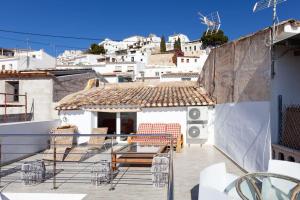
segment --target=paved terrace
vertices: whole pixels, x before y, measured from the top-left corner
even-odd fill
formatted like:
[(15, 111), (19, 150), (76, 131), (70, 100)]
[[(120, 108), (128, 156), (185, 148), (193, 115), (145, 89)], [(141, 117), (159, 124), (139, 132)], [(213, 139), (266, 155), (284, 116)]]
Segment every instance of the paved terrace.
[[(111, 191), (109, 189), (112, 185), (97, 186), (91, 185), (89, 180), (90, 174), (91, 162), (98, 160), (97, 156), (102, 156), (101, 159), (110, 159), (110, 154), (102, 154), (93, 156), (82, 163), (62, 163), (58, 164), (57, 169), (69, 169), (67, 174), (67, 170), (59, 172), (57, 176), (57, 189), (53, 190), (51, 177), (43, 183), (33, 186), (25, 186), (21, 183), (13, 180), (20, 178), (20, 172), (12, 170), (6, 177), (2, 178), (2, 192), (25, 193), (59, 193), (86, 194), (84, 200), (103, 199), (143, 199), (147, 200), (162, 199), (166, 199), (167, 193), (167, 188), (161, 189), (157, 189), (152, 186), (151, 180), (150, 167), (122, 167), (119, 173), (113, 182), (115, 189)], [(205, 145), (201, 147), (198, 145), (193, 145), (190, 147), (185, 147), (181, 153), (174, 153), (174, 191), (176, 200), (191, 199), (197, 199), (198, 191), (199, 174), (202, 169), (214, 163), (225, 162), (229, 172), (238, 175), (243, 175), (244, 172), (213, 146)], [(2, 171), (5, 172), (6, 169), (13, 169), (20, 163), (14, 163), (10, 165), (3, 167)], [(32, 160), (41, 158), (41, 154), (25, 159)], [(51, 170), (53, 166), (49, 165), (46, 170)], [(61, 181), (60, 177), (66, 177)]]

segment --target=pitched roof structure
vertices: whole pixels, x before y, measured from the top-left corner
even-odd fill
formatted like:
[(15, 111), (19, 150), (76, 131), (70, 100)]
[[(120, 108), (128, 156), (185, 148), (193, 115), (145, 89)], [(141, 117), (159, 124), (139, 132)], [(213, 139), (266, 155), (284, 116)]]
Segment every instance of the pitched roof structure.
[(99, 110), (103, 111), (116, 110), (124, 110), (133, 109), (138, 110), (142, 108), (153, 107), (172, 107), (191, 106), (214, 105), (213, 100), (209, 98), (206, 92), (202, 88), (198, 86), (196, 82), (187, 81), (185, 82), (150, 83), (127, 83), (106, 85), (75, 93), (68, 96), (61, 100), (56, 108), (58, 110), (75, 110), (79, 109), (88, 110)]

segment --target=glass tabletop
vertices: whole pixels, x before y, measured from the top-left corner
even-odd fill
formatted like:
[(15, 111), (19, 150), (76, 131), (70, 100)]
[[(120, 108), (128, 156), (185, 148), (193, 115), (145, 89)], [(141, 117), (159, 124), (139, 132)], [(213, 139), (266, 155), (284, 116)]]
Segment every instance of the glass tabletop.
[(229, 196), (232, 194), (237, 193), (241, 199), (254, 200), (265, 200), (269, 199), (276, 200), (300, 200), (300, 181), (294, 178), (282, 175), (270, 173), (252, 173), (241, 177), (238, 179), (230, 186), (228, 186), (232, 188), (226, 188), (225, 191)]
[(127, 145), (118, 150), (117, 153), (159, 153), (160, 151), (163, 147), (161, 146), (147, 146), (141, 145), (134, 143)]

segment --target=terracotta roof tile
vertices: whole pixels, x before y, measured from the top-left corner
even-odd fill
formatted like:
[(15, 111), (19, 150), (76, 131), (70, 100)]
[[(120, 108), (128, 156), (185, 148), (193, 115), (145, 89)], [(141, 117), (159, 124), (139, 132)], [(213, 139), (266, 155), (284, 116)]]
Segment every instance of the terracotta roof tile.
[(209, 97), (205, 91), (194, 82), (187, 81), (185, 82), (179, 82), (157, 83), (151, 85), (148, 83), (130, 83), (114, 84), (102, 86), (88, 90), (75, 93), (66, 97), (60, 101), (56, 109), (61, 110), (88, 109), (98, 108), (102, 109), (107, 108), (111, 109), (126, 108), (162, 107), (190, 106), (211, 105), (215, 104)]
[(22, 77), (44, 77), (51, 76), (53, 75), (49, 73), (44, 71), (24, 71), (8, 70), (0, 70), (0, 78), (14, 78), (19, 77), (17, 78)]

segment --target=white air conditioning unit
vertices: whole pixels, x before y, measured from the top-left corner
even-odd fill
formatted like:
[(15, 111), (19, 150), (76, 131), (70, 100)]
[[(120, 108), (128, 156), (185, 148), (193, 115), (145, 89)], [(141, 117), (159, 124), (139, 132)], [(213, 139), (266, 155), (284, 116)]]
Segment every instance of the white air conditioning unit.
[(200, 106), (196, 107), (188, 107), (187, 112), (187, 130), (186, 135), (187, 143), (190, 144), (201, 144), (205, 142), (208, 138), (208, 107), (206, 106)]
[(208, 137), (208, 131), (207, 124), (188, 124), (187, 131), (187, 137), (188, 143), (198, 143), (202, 140), (206, 140)]
[(207, 121), (208, 119), (208, 107), (206, 106), (200, 106), (198, 107), (188, 107), (188, 113), (187, 120), (190, 121)]

